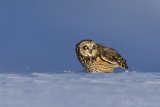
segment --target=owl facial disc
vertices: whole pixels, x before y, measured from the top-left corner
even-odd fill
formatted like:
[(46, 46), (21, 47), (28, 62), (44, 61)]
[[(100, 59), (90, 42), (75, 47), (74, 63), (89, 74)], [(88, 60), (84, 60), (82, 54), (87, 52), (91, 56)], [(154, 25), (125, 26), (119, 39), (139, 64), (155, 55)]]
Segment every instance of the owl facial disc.
[(80, 43), (79, 47), (80, 45), (80, 54), (81, 54), (85, 57), (91, 58), (96, 57), (96, 56), (98, 53), (97, 44), (93, 41), (82, 41), (84, 42)]

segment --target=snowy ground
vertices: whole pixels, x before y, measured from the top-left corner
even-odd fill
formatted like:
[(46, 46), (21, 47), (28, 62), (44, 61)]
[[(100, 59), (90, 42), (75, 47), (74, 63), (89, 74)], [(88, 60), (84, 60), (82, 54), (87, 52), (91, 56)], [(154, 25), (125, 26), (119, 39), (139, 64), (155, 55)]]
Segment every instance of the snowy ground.
[(118, 73), (88, 73), (66, 72), (61, 73), (43, 73), (21, 74), (6, 74), (0, 73), (0, 107), (160, 107), (160, 73), (143, 73), (138, 72)]

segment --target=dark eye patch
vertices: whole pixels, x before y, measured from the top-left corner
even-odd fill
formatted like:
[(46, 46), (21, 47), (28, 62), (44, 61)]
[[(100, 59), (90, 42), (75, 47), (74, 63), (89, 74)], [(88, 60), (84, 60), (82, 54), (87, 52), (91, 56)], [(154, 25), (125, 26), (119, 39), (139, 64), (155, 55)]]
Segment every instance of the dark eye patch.
[(93, 46), (93, 49), (96, 49), (96, 46)]
[(86, 46), (84, 46), (83, 49), (86, 50), (89, 48)]

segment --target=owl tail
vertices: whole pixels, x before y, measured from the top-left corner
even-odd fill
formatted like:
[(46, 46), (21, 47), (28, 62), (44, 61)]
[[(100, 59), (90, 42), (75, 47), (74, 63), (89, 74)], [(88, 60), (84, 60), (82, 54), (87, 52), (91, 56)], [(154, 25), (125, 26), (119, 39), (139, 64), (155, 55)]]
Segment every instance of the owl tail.
[(122, 67), (126, 69), (127, 70), (128, 70), (128, 66), (126, 62), (126, 61), (122, 63)]
[(121, 67), (126, 69), (127, 70), (128, 70), (128, 66), (126, 60), (124, 58), (120, 64), (119, 64)]

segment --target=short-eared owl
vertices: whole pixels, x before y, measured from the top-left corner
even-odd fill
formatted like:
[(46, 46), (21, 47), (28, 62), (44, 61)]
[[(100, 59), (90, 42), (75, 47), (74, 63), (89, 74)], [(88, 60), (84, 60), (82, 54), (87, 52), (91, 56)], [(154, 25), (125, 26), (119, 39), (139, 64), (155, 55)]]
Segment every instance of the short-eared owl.
[(86, 71), (91, 72), (113, 72), (114, 70), (114, 68), (121, 67), (127, 69), (128, 69), (128, 67), (125, 59), (115, 50), (111, 48), (107, 47), (105, 47), (97, 43), (92, 40), (84, 40), (76, 44), (76, 50), (77, 56), (81, 64), (82, 64)]

